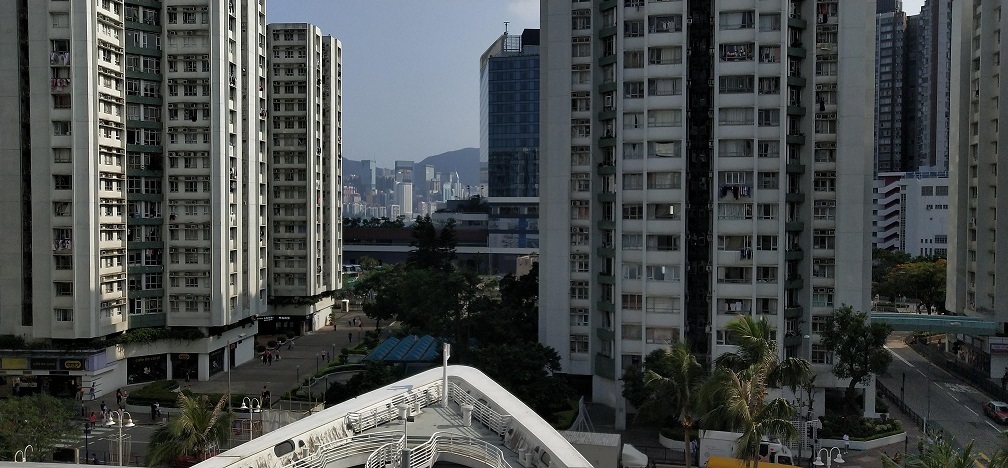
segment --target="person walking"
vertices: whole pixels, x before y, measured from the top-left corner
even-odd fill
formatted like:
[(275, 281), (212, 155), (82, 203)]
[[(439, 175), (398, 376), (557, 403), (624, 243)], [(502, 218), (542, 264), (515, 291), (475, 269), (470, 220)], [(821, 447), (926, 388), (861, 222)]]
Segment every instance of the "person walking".
[(122, 389), (118, 388), (116, 392), (117, 406), (122, 406), (123, 394)]
[(90, 414), (89, 419), (88, 419), (91, 429), (95, 429), (96, 420), (96, 416), (95, 412), (92, 411)]
[(90, 388), (90, 396), (91, 400), (95, 400), (96, 398), (96, 383), (92, 381), (92, 384)]
[(102, 401), (100, 407), (102, 417), (104, 420), (107, 416), (107, 414), (108, 408), (104, 401)]

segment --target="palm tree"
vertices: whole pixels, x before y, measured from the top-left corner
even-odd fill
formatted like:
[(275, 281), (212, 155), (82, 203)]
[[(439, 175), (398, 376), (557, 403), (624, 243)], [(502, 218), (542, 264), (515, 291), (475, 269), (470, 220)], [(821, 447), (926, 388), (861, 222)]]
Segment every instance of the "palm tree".
[(686, 467), (690, 468), (692, 461), (690, 439), (694, 424), (694, 412), (697, 407), (698, 393), (704, 377), (704, 370), (686, 343), (678, 343), (664, 353), (652, 355), (658, 359), (648, 361), (644, 378), (645, 388), (649, 394), (638, 413), (638, 418), (654, 420), (663, 420), (669, 417), (675, 417), (681, 422), (684, 432)]
[[(913, 456), (908, 456), (904, 466), (911, 468), (970, 468), (975, 466), (979, 459), (979, 454), (973, 451), (974, 441), (970, 441), (962, 450), (957, 449), (953, 441), (932, 436), (935, 440), (933, 444), (928, 445), (923, 453)], [(991, 468), (1004, 466), (1005, 458), (1001, 455), (995, 455), (989, 464)], [(897, 462), (883, 454), (882, 462), (884, 468), (894, 468), (899, 466)]]
[(204, 460), (212, 447), (220, 447), (227, 443), (233, 417), (231, 412), (222, 412), (228, 396), (223, 396), (212, 409), (208, 407), (208, 400), (205, 395), (192, 397), (180, 392), (178, 398), (179, 415), (155, 430), (151, 438), (147, 462), (148, 466), (173, 463), (184, 457), (192, 457), (197, 461)]
[(727, 331), (738, 347), (736, 352), (723, 354), (717, 358), (714, 373), (705, 384), (703, 392), (708, 412), (704, 419), (707, 427), (726, 427), (740, 433), (736, 456), (745, 461), (747, 466), (758, 466), (760, 442), (765, 435), (778, 435), (790, 440), (798, 434), (790, 422), (795, 410), (790, 402), (780, 397), (767, 401), (767, 388), (772, 387), (788, 386), (794, 391), (808, 377), (810, 365), (806, 360), (795, 358), (779, 359), (776, 341), (776, 332), (764, 318), (757, 320), (749, 316), (743, 316), (727, 325)]

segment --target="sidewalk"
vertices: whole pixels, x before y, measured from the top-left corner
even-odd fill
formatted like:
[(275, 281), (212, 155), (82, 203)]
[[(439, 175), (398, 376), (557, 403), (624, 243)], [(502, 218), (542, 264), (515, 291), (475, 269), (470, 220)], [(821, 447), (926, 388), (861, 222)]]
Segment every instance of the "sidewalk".
[[(295, 387), (302, 380), (314, 374), (326, 364), (320, 357), (323, 350), (328, 354), (327, 361), (337, 359), (342, 348), (348, 348), (359, 342), (365, 331), (374, 329), (376, 323), (359, 312), (352, 312), (348, 314), (337, 316), (335, 326), (327, 326), (304, 335), (295, 337), (293, 348), (289, 350), (287, 343), (280, 347), (280, 360), (274, 359), (270, 365), (263, 364), (260, 353), (256, 353), (256, 358), (240, 365), (228, 372), (221, 372), (204, 381), (190, 381), (190, 387), (194, 393), (226, 393), (230, 382), (231, 394), (259, 398), (265, 385), (270, 392), (273, 403), (279, 400), (281, 395)], [(362, 326), (349, 326), (348, 321), (356, 317), (363, 321)], [(258, 342), (266, 343), (264, 337), (259, 337)]]

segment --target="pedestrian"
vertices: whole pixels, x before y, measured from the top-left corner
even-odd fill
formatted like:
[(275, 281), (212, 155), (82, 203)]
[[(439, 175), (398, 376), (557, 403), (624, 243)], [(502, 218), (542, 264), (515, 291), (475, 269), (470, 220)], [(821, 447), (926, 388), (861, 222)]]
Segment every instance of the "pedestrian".
[(104, 401), (102, 401), (100, 407), (100, 408), (103, 420), (104, 419), (108, 416), (106, 414), (108, 410), (107, 406)]
[(352, 342), (353, 340), (353, 334), (352, 332), (348, 332), (348, 342)]
[(843, 439), (845, 446), (845, 453), (849, 452), (850, 444), (849, 434), (844, 434)]
[(271, 354), (269, 349), (267, 349), (264, 354), (263, 357), (263, 361), (264, 365), (267, 365), (269, 363), (270, 355)]
[(150, 408), (150, 412), (151, 420), (153, 423), (156, 419), (157, 408), (156, 403), (151, 403)]
[(90, 424), (90, 426), (93, 430), (95, 427), (96, 420), (96, 416), (95, 412), (91, 411), (90, 415), (88, 420)]
[(695, 438), (690, 441), (690, 448), (693, 461), (695, 465), (699, 465), (699, 448), (697, 440)]
[(96, 398), (96, 383), (92, 381), (92, 384), (90, 388), (90, 396), (91, 400), (95, 400)]
[(118, 388), (116, 392), (117, 406), (122, 406), (123, 394), (122, 389)]
[(273, 354), (268, 354), (268, 365), (271, 366), (274, 358)]
[(294, 342), (292, 338), (288, 343), (288, 350), (292, 350), (294, 345)]
[(96, 465), (99, 463), (96, 454), (93, 454), (92, 457), (91, 464)]
[(261, 394), (261, 400), (260, 404), (264, 407), (268, 407), (269, 405), (269, 401), (271, 394), (269, 390), (268, 391), (267, 386), (264, 385)]
[(278, 348), (274, 350), (273, 354), (276, 360), (279, 361), (281, 358), (280, 351), (279, 353), (279, 348)]
[(190, 383), (191, 374), (191, 370), (187, 370), (186, 373), (185, 381), (187, 385), (187, 387)]

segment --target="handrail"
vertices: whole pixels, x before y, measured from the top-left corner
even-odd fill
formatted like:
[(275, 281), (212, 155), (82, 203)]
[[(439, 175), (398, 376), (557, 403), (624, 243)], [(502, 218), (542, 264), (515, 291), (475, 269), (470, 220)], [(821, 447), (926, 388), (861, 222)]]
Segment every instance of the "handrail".
[(314, 450), (299, 457), (295, 456), (293, 460), (280, 466), (292, 468), (321, 468), (337, 460), (356, 455), (371, 453), (383, 446), (402, 438), (401, 433), (397, 432), (380, 432), (369, 434), (360, 434), (344, 439), (333, 440), (319, 445)]
[[(410, 463), (408, 468), (421, 468), (431, 466), (437, 462), (440, 454), (449, 453), (471, 459), (491, 468), (511, 468), (510, 464), (506, 461), (502, 450), (492, 444), (473, 438), (447, 432), (435, 432), (428, 441), (411, 449)], [(393, 467), (398, 468), (398, 464)]]
[(409, 403), (415, 410), (440, 401), (441, 393), (441, 381), (435, 381), (426, 385), (417, 387), (410, 391), (399, 394), (365, 407), (357, 411), (348, 413), (345, 418), (345, 422), (356, 433), (360, 433), (396, 419), (398, 415), (398, 404)]
[(483, 402), (477, 400), (471, 395), (462, 390), (457, 384), (449, 384), (450, 391), (449, 396), (460, 405), (467, 404), (473, 406), (472, 416), (499, 435), (503, 435), (511, 419), (511, 415), (501, 414), (496, 412)]
[(405, 432), (397, 441), (388, 443), (380, 447), (369, 456), (365, 464), (365, 468), (384, 468), (390, 465), (397, 467), (401, 464), (401, 454), (405, 445)]

